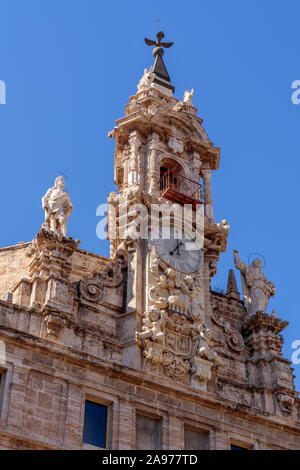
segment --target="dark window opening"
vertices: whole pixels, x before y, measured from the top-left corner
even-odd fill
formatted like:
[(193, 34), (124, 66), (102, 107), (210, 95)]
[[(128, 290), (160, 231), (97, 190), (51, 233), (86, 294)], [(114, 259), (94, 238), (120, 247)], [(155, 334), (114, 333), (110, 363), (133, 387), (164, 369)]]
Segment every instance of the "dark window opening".
[(88, 444), (103, 448), (107, 448), (107, 425), (108, 407), (88, 400), (86, 400), (85, 403), (84, 426), (83, 433), (83, 442)]
[(232, 451), (233, 450), (247, 450), (249, 449), (238, 445), (233, 444), (232, 443), (230, 447)]

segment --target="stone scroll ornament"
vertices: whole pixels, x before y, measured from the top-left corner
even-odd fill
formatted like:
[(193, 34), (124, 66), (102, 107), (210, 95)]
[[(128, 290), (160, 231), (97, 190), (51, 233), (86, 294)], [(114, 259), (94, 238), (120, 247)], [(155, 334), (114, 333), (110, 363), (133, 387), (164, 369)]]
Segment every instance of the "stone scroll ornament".
[[(227, 346), (234, 352), (238, 353), (244, 350), (245, 346), (242, 334), (236, 329), (231, 326), (229, 322), (225, 321), (219, 313), (215, 310), (214, 310), (211, 317), (213, 322), (217, 325), (224, 329)], [(218, 308), (218, 303), (215, 307)]]
[(252, 316), (259, 312), (265, 313), (270, 297), (275, 295), (276, 288), (274, 284), (268, 280), (264, 274), (261, 271), (262, 264), (259, 258), (254, 259), (251, 265), (249, 265), (241, 260), (238, 255), (238, 250), (233, 250), (234, 258), (235, 267), (240, 270), (242, 283), (243, 295), (248, 315), (248, 316)]
[(99, 303), (102, 299), (104, 287), (112, 288), (117, 287), (123, 282), (123, 274), (122, 270), (126, 264), (127, 260), (127, 251), (124, 242), (118, 248), (112, 261), (108, 263), (101, 273), (94, 273), (89, 277), (82, 279), (79, 284), (79, 289), (80, 297), (90, 302)]
[[(213, 364), (220, 365), (224, 363), (213, 349), (211, 343), (211, 331), (202, 323), (203, 313), (203, 308), (197, 300), (202, 286), (202, 281), (199, 272), (188, 275), (163, 266), (161, 261), (155, 257), (152, 262), (150, 270), (154, 280), (148, 291), (148, 297), (151, 305), (145, 313), (143, 317), (142, 331), (137, 333), (137, 340), (140, 344), (143, 351), (145, 362), (145, 369), (149, 372), (165, 376), (176, 381), (182, 381), (187, 380), (188, 374), (192, 374), (202, 383), (206, 383), (211, 377), (210, 370)], [(196, 357), (204, 359), (204, 365), (197, 362)]]

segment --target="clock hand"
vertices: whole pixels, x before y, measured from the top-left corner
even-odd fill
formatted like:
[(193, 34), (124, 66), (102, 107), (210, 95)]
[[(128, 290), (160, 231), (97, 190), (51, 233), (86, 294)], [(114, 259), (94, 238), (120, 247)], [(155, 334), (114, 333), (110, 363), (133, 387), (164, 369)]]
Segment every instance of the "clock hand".
[(177, 250), (178, 255), (179, 254), (178, 249), (179, 251), (179, 247), (183, 244), (182, 243), (181, 239), (177, 245), (174, 250), (173, 250), (168, 254), (173, 255), (176, 250)]

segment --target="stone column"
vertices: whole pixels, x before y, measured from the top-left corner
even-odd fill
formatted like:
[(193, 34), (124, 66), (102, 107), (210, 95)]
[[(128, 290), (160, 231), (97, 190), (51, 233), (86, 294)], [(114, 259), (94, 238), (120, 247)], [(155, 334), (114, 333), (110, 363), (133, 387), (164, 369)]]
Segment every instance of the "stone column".
[(138, 133), (137, 131), (134, 131), (130, 133), (129, 143), (131, 151), (130, 155), (128, 173), (128, 182), (129, 186), (138, 184), (140, 180), (139, 169), (139, 149), (142, 143)]
[(196, 152), (194, 152), (193, 154), (192, 167), (191, 171), (192, 169), (193, 180), (197, 182), (199, 181), (200, 172), (201, 162), (200, 155)]
[(211, 187), (210, 178), (211, 180), (211, 170), (209, 169), (205, 169), (207, 170), (202, 170), (202, 174), (204, 186), (204, 191), (205, 211), (205, 215), (208, 217), (212, 219), (213, 217), (213, 205)]
[(152, 195), (158, 195), (159, 191), (158, 183), (159, 177), (159, 172), (157, 166), (158, 152), (159, 140), (159, 136), (154, 132), (151, 137), (149, 148), (148, 171), (148, 181), (149, 193)]

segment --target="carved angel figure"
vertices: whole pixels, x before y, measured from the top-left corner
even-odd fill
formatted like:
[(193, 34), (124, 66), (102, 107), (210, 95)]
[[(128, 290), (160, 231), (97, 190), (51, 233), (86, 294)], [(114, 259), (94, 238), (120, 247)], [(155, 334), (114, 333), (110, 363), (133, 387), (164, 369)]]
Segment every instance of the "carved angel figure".
[(151, 69), (151, 67), (149, 71), (147, 68), (144, 70), (144, 74), (142, 78), (141, 78), (137, 87), (138, 89), (138, 91), (140, 91), (151, 86), (153, 75), (153, 73)]
[(50, 188), (42, 199), (42, 207), (45, 211), (45, 221), (42, 227), (51, 231), (60, 236), (66, 237), (67, 229), (67, 222), (70, 215), (73, 209), (73, 205), (70, 201), (70, 199), (68, 191), (64, 191), (64, 178), (60, 176), (55, 180), (54, 186)]
[(246, 307), (249, 317), (259, 312), (265, 312), (268, 304), (269, 298), (275, 295), (276, 288), (274, 284), (267, 279), (265, 275), (261, 271), (261, 260), (258, 258), (254, 259), (251, 266), (241, 260), (238, 255), (238, 251), (234, 249), (234, 261), (236, 268), (240, 270), (244, 300), (245, 300)]

